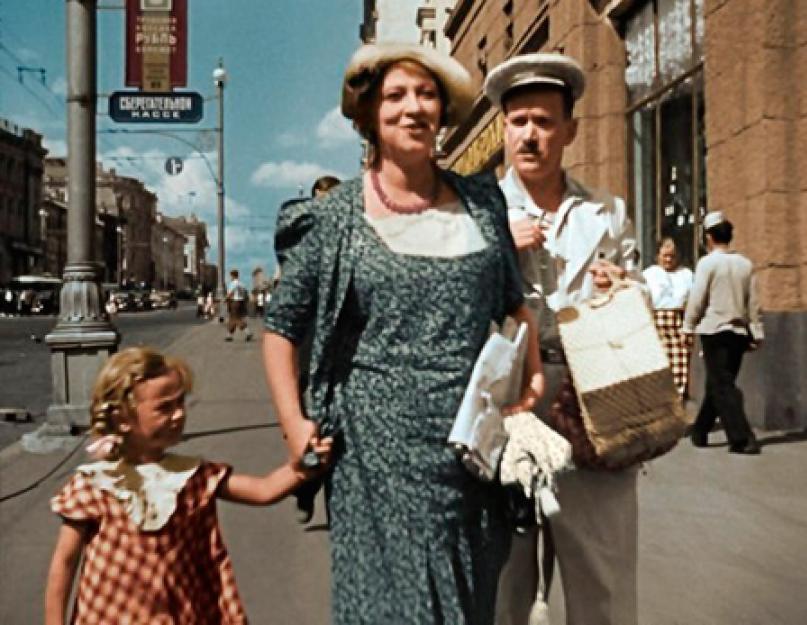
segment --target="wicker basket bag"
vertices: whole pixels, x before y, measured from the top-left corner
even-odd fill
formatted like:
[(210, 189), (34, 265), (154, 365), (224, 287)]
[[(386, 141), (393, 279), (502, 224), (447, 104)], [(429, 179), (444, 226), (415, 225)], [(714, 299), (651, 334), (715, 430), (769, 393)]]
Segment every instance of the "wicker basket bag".
[(586, 464), (599, 468), (620, 468), (651, 459), (669, 451), (682, 436), (687, 425), (687, 418), (675, 387), (669, 362), (660, 340), (650, 311), (640, 287), (626, 280), (615, 280), (611, 289), (577, 306), (560, 310), (557, 315), (560, 333), (579, 404), (584, 431), (595, 456), (591, 458), (591, 450), (576, 450), (575, 458), (590, 457)]

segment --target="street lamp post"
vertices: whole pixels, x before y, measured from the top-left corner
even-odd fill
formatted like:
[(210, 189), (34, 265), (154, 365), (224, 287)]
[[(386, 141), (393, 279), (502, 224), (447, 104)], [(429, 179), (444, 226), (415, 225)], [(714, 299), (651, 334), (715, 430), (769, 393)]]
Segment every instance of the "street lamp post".
[(163, 290), (167, 290), (167, 266), (169, 261), (169, 257), (167, 249), (167, 245), (169, 240), (167, 236), (163, 236), (162, 240), (163, 242), (163, 259), (162, 266), (163, 264), (162, 286)]
[(43, 207), (39, 209), (38, 214), (40, 218), (40, 241), (42, 249), (42, 271), (46, 273), (50, 270), (48, 255), (47, 230), (47, 210)]
[(218, 201), (217, 206), (218, 259), (218, 276), (216, 292), (216, 298), (219, 308), (219, 322), (223, 321), (224, 317), (225, 285), (225, 234), (224, 211), (224, 95), (224, 88), (227, 78), (227, 73), (223, 66), (223, 60), (219, 59), (218, 67), (213, 71), (213, 79), (217, 90), (218, 110), (218, 126), (217, 131), (218, 157), (217, 196)]
[(103, 309), (101, 287), (102, 265), (94, 260), (94, 232), (96, 201), (96, 151), (95, 144), (96, 122), (97, 50), (96, 16), (97, 0), (66, 0), (67, 111), (68, 241), (67, 259), (60, 296), (60, 311), (57, 323), (45, 339), (51, 351), (52, 389), (52, 403), (47, 410), (47, 421), (40, 429), (23, 436), (23, 446), (30, 451), (48, 452), (65, 444), (76, 445), (70, 436), (89, 425), (89, 407), (92, 384), (99, 367), (117, 347), (120, 337)]
[(122, 244), (123, 230), (122, 226), (119, 223), (116, 227), (117, 241), (117, 281), (119, 285), (123, 285), (123, 279), (122, 275), (123, 267), (123, 260), (122, 256), (123, 248)]

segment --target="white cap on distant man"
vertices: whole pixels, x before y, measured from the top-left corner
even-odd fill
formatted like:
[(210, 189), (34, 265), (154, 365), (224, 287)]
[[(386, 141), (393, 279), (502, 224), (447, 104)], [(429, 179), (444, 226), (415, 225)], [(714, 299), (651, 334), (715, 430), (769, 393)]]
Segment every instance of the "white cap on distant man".
[(725, 217), (721, 211), (713, 211), (708, 213), (707, 213), (703, 219), (703, 226), (704, 230), (708, 230), (713, 227), (718, 225), (726, 221)]
[(512, 89), (526, 85), (552, 85), (568, 88), (574, 101), (582, 96), (585, 86), (585, 79), (581, 66), (574, 58), (559, 53), (533, 53), (513, 57), (494, 68), (485, 79), (484, 92), (494, 105), (501, 108), (503, 96)]

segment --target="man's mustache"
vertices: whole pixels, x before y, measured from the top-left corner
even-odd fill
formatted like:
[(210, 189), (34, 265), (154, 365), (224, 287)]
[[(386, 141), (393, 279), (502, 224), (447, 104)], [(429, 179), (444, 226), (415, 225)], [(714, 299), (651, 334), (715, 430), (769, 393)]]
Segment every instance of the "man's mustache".
[(529, 141), (521, 144), (517, 150), (517, 154), (529, 154), (540, 155), (539, 148), (537, 142)]

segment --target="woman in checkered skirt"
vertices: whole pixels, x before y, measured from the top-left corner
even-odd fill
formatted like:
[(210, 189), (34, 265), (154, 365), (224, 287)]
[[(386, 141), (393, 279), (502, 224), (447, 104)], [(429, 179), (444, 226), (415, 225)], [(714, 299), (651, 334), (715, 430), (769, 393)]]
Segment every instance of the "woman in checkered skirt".
[[(233, 474), (229, 466), (165, 452), (180, 441), (185, 420), (185, 396), (192, 388), (191, 372), (182, 361), (166, 357), (148, 348), (128, 348), (109, 358), (97, 377), (91, 403), (92, 430), (97, 440), (87, 449), (100, 460), (80, 466), (67, 484), (51, 501), (51, 507), (63, 520), (50, 568), (46, 593), (46, 625), (64, 625), (67, 601), (79, 560), (84, 556), (71, 624), (163, 623), (177, 625), (241, 625), (247, 621), (234, 580), (232, 565), (219, 529), (215, 502), (217, 497), (244, 504), (268, 505), (281, 499), (315, 474), (288, 463), (261, 477)], [(326, 466), (330, 459), (330, 440), (322, 439), (315, 449)]]
[(682, 398), (686, 397), (692, 346), (689, 338), (681, 331), (685, 306), (693, 284), (693, 272), (688, 268), (680, 266), (676, 243), (671, 237), (665, 237), (660, 243), (657, 256), (657, 263), (644, 270), (643, 274), (651, 294), (656, 326), (670, 362), (675, 384)]

